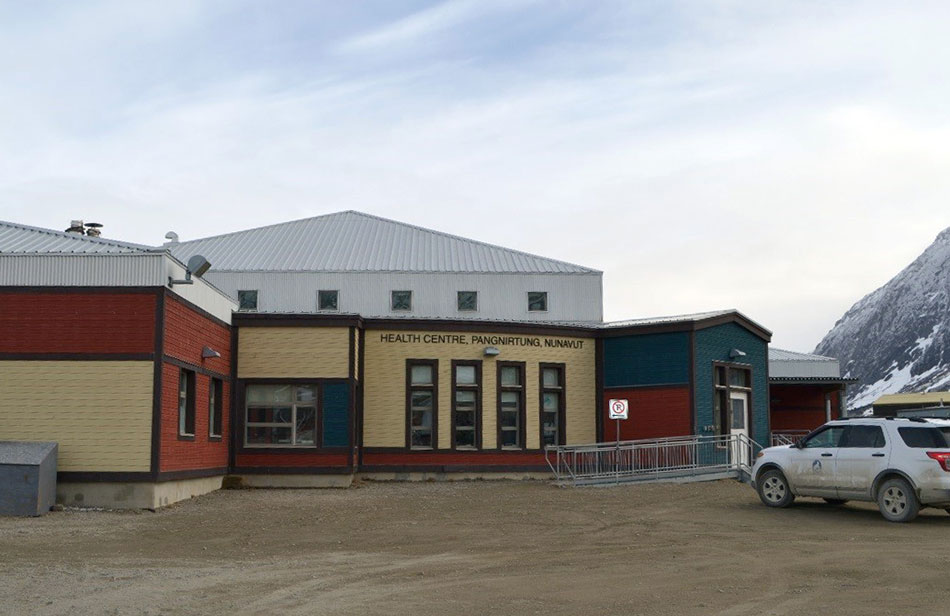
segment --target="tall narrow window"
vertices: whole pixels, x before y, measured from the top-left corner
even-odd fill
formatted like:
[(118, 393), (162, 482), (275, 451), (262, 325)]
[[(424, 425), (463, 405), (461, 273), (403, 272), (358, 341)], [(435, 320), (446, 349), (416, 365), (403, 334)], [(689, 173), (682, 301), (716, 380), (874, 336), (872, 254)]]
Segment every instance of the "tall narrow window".
[(396, 291), (391, 291), (391, 311), (411, 311), (412, 307), (412, 292), (407, 290), (400, 290)]
[(179, 394), (178, 399), (179, 421), (179, 436), (188, 437), (193, 437), (195, 433), (195, 373), (189, 370), (181, 369), (179, 373)]
[(268, 384), (253, 384), (246, 387), (245, 447), (315, 447), (317, 442), (317, 387), (312, 385)]
[(437, 360), (409, 360), (407, 364), (407, 402), (408, 424), (407, 428), (408, 446), (414, 449), (432, 449), (436, 447), (437, 427)]
[(318, 310), (323, 311), (338, 311), (339, 309), (338, 298), (339, 292), (336, 290), (318, 290)]
[(520, 362), (498, 362), (498, 375), (497, 379), (498, 393), (498, 446), (503, 449), (523, 449), (525, 441), (524, 436), (525, 410), (524, 364)]
[(216, 378), (209, 379), (209, 436), (213, 438), (220, 438), (222, 434), (223, 412), (223, 384), (221, 380)]
[(240, 311), (258, 311), (258, 290), (238, 290), (238, 302)]
[(541, 446), (564, 444), (564, 365), (540, 364), (541, 407)]
[(548, 311), (548, 299), (547, 292), (541, 292), (537, 291), (535, 292), (528, 292), (528, 309), (530, 312), (543, 311)]
[(457, 291), (457, 311), (477, 311), (477, 291)]
[(453, 405), (452, 414), (453, 448), (458, 449), (477, 449), (479, 445), (479, 432), (481, 409), (481, 362), (453, 362)]

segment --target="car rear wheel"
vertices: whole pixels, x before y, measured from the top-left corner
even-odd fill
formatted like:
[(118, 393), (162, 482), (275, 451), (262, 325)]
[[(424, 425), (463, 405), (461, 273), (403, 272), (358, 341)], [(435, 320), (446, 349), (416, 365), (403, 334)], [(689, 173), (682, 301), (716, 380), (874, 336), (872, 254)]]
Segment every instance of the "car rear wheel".
[(773, 469), (765, 472), (760, 476), (757, 483), (759, 497), (766, 506), (783, 508), (791, 505), (795, 498), (791, 491), (786, 478), (780, 471)]
[(919, 512), (920, 505), (911, 485), (903, 478), (893, 478), (885, 481), (880, 487), (877, 500), (882, 516), (889, 521), (896, 522), (908, 522), (916, 518)]
[(846, 499), (824, 498), (823, 500), (828, 504), (837, 506), (845, 504), (848, 502)]

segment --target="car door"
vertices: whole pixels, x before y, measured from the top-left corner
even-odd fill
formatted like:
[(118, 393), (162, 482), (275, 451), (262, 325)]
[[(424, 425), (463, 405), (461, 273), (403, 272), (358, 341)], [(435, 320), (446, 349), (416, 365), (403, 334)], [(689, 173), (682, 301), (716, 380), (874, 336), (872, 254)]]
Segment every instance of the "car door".
[(838, 451), (836, 465), (837, 470), (839, 498), (869, 499), (873, 480), (882, 471), (888, 467), (890, 447), (882, 427), (878, 425), (850, 425)]
[(839, 426), (826, 426), (805, 438), (800, 445), (791, 449), (789, 479), (797, 493), (804, 496), (815, 496), (831, 498), (837, 498), (836, 461), (839, 447), (847, 427)]

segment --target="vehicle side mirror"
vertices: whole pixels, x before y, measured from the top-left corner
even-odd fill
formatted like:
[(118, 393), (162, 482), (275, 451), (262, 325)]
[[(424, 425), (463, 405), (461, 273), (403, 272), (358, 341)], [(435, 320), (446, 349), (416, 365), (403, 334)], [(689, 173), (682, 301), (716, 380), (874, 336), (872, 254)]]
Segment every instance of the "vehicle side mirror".
[(804, 449), (805, 445), (805, 440), (803, 439), (799, 439), (794, 443), (794, 447), (798, 449)]

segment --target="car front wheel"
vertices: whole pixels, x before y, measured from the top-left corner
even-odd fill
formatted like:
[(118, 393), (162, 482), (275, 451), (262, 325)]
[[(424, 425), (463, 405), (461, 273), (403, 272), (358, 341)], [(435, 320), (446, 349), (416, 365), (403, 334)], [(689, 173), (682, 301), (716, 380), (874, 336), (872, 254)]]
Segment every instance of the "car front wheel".
[(893, 478), (885, 481), (880, 487), (877, 500), (882, 516), (889, 521), (902, 523), (911, 521), (918, 516), (920, 504), (912, 487), (904, 478)]
[(786, 478), (780, 471), (774, 469), (764, 472), (759, 478), (757, 484), (759, 497), (766, 506), (783, 508), (791, 505), (795, 498), (791, 491)]

